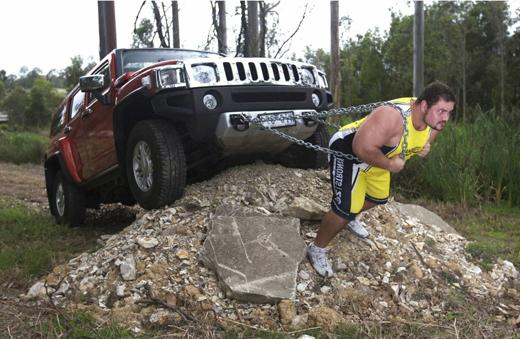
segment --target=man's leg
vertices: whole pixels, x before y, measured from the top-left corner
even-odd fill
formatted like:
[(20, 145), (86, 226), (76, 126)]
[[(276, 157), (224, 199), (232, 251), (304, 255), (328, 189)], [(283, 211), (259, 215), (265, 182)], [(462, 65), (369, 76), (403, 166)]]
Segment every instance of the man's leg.
[(331, 210), (329, 210), (324, 216), (318, 229), (317, 236), (314, 242), (315, 245), (324, 249), (329, 243), (346, 225), (347, 221), (341, 217)]
[(328, 250), (326, 248), (329, 242), (335, 237), (338, 232), (342, 230), (346, 222), (343, 218), (339, 217), (336, 213), (330, 210), (324, 216), (318, 230), (316, 239), (307, 248), (307, 255), (311, 264), (318, 274), (324, 277), (332, 277), (334, 273), (327, 254)]
[(375, 203), (371, 201), (367, 200), (366, 201), (365, 199), (364, 204), (362, 208), (362, 211), (365, 211), (370, 209), (378, 205), (378, 204)]
[[(382, 174), (378, 175), (373, 175), (367, 174), (366, 179), (367, 186), (364, 203), (360, 211), (366, 211), (378, 205), (384, 204), (388, 201), (390, 182), (390, 176), (388, 170)], [(346, 228), (360, 238), (368, 238), (369, 233), (357, 218), (348, 223)]]

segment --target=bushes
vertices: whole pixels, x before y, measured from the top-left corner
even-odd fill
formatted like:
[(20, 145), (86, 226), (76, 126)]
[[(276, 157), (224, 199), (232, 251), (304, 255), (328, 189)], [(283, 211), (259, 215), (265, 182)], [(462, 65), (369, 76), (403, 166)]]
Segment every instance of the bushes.
[(11, 162), (16, 164), (25, 163), (41, 163), (43, 159), (44, 154), (49, 137), (29, 132), (18, 132), (5, 129), (0, 129), (0, 161), (7, 162)]
[(511, 205), (520, 205), (520, 181), (517, 176), (520, 171), (520, 149), (516, 146), (520, 141), (520, 135), (516, 127), (517, 123), (504, 118), (499, 117), (492, 111), (479, 114), (475, 121), (470, 123), (450, 123), (437, 139), (426, 159), (413, 159), (407, 165), (407, 169), (395, 177), (395, 188), (402, 193), (414, 196), (421, 196), (443, 201), (456, 201), (472, 205), (481, 202), (506, 202)]

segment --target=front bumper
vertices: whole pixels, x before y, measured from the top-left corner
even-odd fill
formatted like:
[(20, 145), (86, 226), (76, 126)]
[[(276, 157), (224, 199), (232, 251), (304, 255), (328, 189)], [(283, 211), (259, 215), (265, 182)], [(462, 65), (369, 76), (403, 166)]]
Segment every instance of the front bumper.
[[(258, 85), (256, 86), (232, 86), (184, 89), (169, 89), (158, 92), (152, 99), (152, 103), (155, 113), (170, 120), (184, 122), (191, 138), (197, 142), (216, 141), (223, 148), (230, 147), (235, 150), (237, 149), (231, 145), (237, 145), (237, 141), (228, 141), (235, 138), (243, 138), (252, 139), (245, 144), (253, 144), (254, 135), (256, 137), (270, 133), (254, 129), (253, 128), (245, 134), (231, 129), (230, 115), (246, 112), (251, 113), (253, 118), (260, 113), (288, 111), (298, 112), (309, 111), (320, 111), (328, 109), (332, 100), (331, 95), (327, 90), (300, 86), (280, 86)], [(301, 121), (294, 127), (282, 128), (291, 134), (294, 129), (294, 136), (301, 138), (307, 137), (314, 132), (315, 128), (303, 126)], [(208, 109), (203, 103), (203, 96), (209, 93), (213, 95), (218, 99), (219, 105), (214, 109)], [(317, 93), (320, 98), (320, 104), (316, 107), (312, 101), (312, 93)], [(262, 137), (258, 142), (263, 143), (270, 139)], [(280, 143), (280, 138), (273, 135), (276, 140)], [(234, 152), (225, 150), (226, 154)], [(282, 143), (284, 149), (287, 143)]]
[(242, 113), (252, 119), (262, 116), (276, 117), (277, 114), (284, 114), (289, 113), (294, 116), (294, 119), (281, 120), (278, 122), (288, 127), (275, 127), (280, 131), (291, 136), (304, 140), (312, 135), (315, 131), (318, 123), (302, 118), (302, 113), (307, 112), (311, 113), (317, 111), (311, 110), (298, 110), (286, 111), (271, 110), (269, 111), (248, 111), (226, 112), (220, 115), (215, 133), (218, 147), (222, 149), (224, 156), (242, 154), (277, 153), (282, 151), (291, 145), (291, 141), (282, 138), (268, 131), (253, 123), (249, 123), (242, 118)]

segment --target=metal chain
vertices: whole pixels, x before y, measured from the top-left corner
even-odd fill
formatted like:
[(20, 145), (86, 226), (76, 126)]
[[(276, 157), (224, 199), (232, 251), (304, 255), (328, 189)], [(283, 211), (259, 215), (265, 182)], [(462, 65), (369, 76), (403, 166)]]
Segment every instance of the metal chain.
[(351, 114), (356, 113), (361, 113), (370, 112), (380, 106), (388, 106), (392, 107), (400, 112), (403, 119), (403, 142), (402, 151), (400, 156), (404, 159), (408, 145), (407, 140), (409, 133), (407, 123), (407, 118), (409, 114), (409, 110), (405, 111), (396, 104), (389, 102), (376, 102), (372, 103), (344, 108), (333, 109), (328, 111), (314, 112), (303, 112), (300, 117), (276, 116), (264, 116), (252, 118), (244, 113), (240, 114), (244, 120), (255, 125), (262, 130), (266, 130), (282, 138), (309, 149), (322, 152), (331, 155), (342, 157), (348, 160), (352, 160), (361, 161), (358, 157), (328, 148), (313, 144), (284, 133), (277, 129), (264, 125), (264, 123), (276, 122), (293, 121), (300, 118), (308, 118), (319, 123), (331, 126), (338, 129), (342, 126), (324, 122), (325, 118)]

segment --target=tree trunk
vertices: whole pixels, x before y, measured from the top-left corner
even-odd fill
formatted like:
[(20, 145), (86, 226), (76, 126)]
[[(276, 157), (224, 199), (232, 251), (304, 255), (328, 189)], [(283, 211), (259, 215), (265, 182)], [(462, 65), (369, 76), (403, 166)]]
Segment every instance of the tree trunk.
[(268, 6), (267, 8), (264, 2), (265, 1), (260, 1), (259, 4), (259, 13), (260, 11), (259, 19), (260, 23), (259, 24), (259, 56), (261, 57), (265, 57), (266, 55), (266, 42), (265, 42), (267, 31), (267, 26), (266, 19), (268, 12), (267, 13)]
[(226, 12), (226, 6), (225, 1), (217, 1), (218, 7), (218, 27), (215, 28), (217, 32), (218, 48), (219, 53), (227, 53), (228, 46), (227, 45), (227, 35)]
[(339, 1), (330, 1), (331, 15), (331, 75), (330, 73), (331, 84), (330, 88), (332, 92), (333, 97), (333, 101), (337, 106), (341, 106), (340, 88), (341, 90), (341, 77), (339, 59), (340, 59), (339, 50)]
[(504, 115), (505, 105), (505, 100), (504, 96), (505, 90), (505, 59), (504, 61), (505, 48), (504, 44), (505, 36), (502, 22), (498, 20), (497, 24), (499, 25), (499, 42), (500, 64), (500, 104), (501, 114)]
[(165, 38), (163, 31), (161, 17), (159, 8), (157, 5), (156, 1), (152, 1), (152, 5), (157, 32), (158, 35), (160, 40), (160, 47), (164, 48), (169, 47), (169, 42), (166, 41)]
[(246, 5), (245, 1), (240, 1), (241, 11), (241, 26), (239, 35), (237, 41), (237, 50), (236, 54), (239, 55), (241, 51), (244, 57), (249, 56), (249, 38), (247, 20), (247, 12)]
[(465, 122), (467, 118), (466, 113), (466, 31), (464, 28), (463, 32), (462, 47), (462, 110), (463, 122)]
[(248, 1), (247, 8), (248, 23), (249, 43), (249, 56), (253, 56), (255, 57), (259, 56), (259, 34), (258, 5), (258, 1)]
[(417, 98), (420, 94), (424, 86), (424, 67), (423, 63), (424, 57), (424, 21), (423, 0), (416, 0), (415, 3), (414, 26), (413, 33), (414, 37), (413, 52), (413, 95)]
[(176, 1), (172, 1), (172, 27), (173, 47), (176, 48), (180, 48), (180, 42), (179, 23), (179, 18), (178, 13), (179, 15), (178, 2)]

